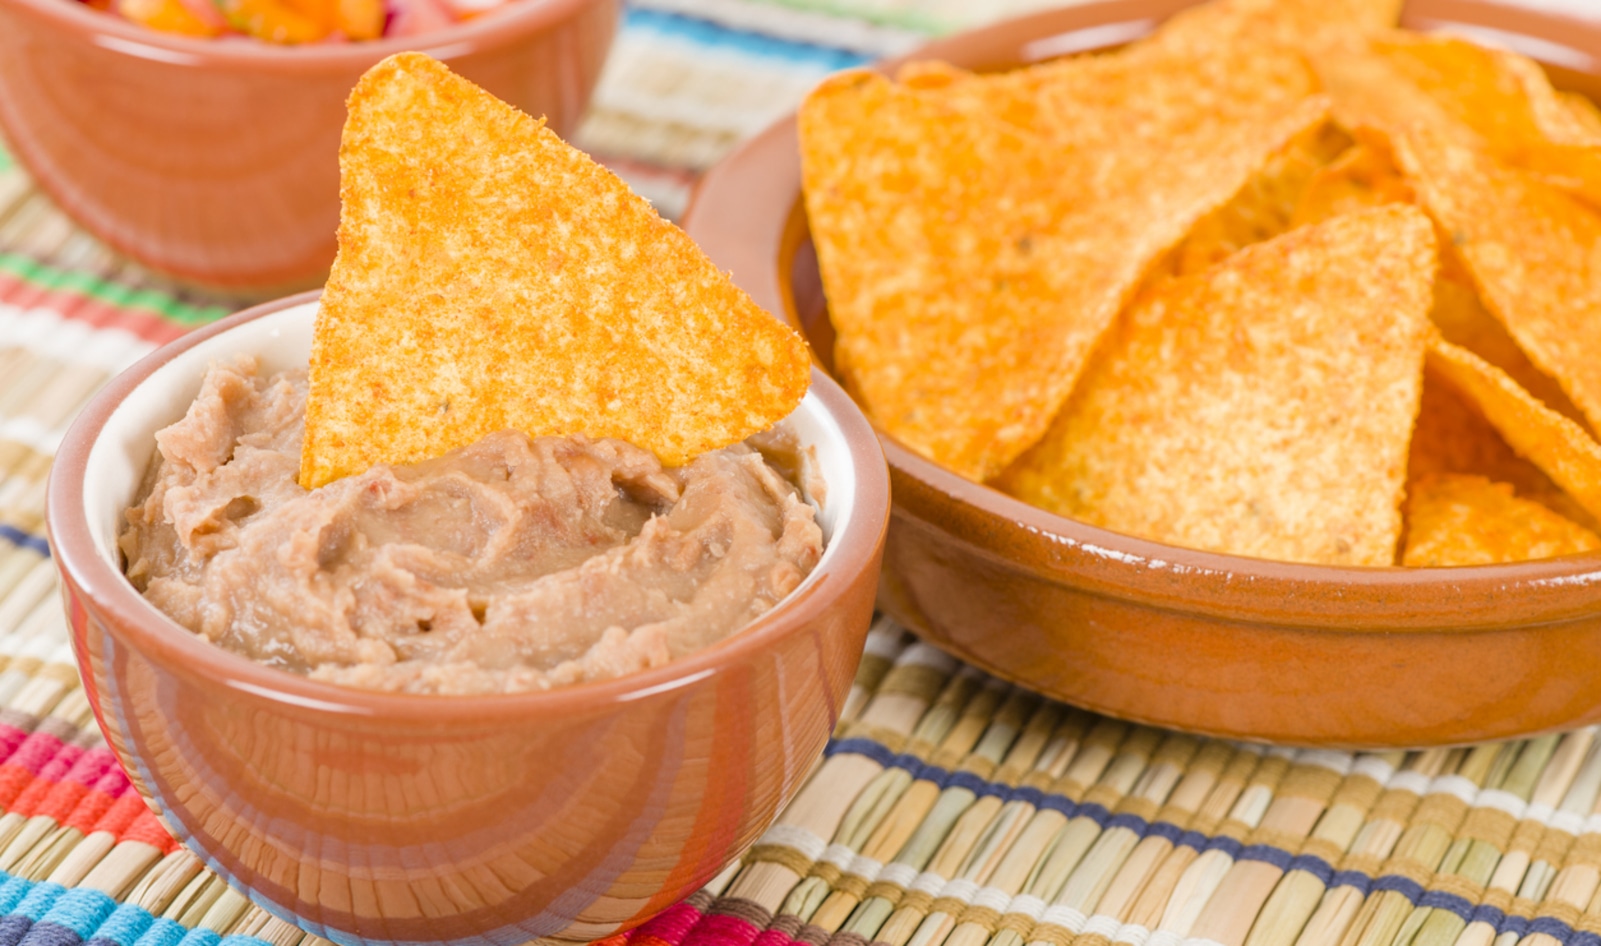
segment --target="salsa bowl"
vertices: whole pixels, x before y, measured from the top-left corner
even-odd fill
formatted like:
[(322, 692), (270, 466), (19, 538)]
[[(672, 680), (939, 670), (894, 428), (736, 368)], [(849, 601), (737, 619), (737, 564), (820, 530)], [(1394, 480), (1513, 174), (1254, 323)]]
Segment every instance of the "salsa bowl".
[(59, 208), (113, 249), (181, 281), (261, 298), (320, 285), (334, 259), (339, 211), (339, 146), (347, 96), (364, 71), (394, 52), (417, 48), (445, 62), (455, 71), (567, 136), (576, 126), (596, 82), (618, 25), (619, 0), (508, 0), (504, 8), (431, 33), (366, 42), (286, 47), (248, 39), (208, 40), (158, 32), (72, 0), (0, 0), (0, 128), (7, 146)]

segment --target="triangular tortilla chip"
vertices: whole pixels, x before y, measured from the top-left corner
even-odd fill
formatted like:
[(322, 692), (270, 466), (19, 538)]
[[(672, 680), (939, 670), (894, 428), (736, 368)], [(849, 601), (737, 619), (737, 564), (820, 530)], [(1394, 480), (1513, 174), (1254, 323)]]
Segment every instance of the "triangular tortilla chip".
[(1519, 497), (1535, 501), (1571, 520), (1592, 529), (1597, 521), (1549, 478), (1541, 469), (1516, 453), (1472, 401), (1426, 362), (1421, 405), (1411, 441), (1408, 459), (1409, 491), (1412, 483), (1424, 477), (1439, 474), (1477, 475), (1512, 486)]
[(674, 465), (772, 426), (798, 405), (809, 383), (809, 357), (800, 336), (753, 304), (679, 229), (664, 221), (622, 182), (545, 127), (420, 54), (402, 53), (380, 62), (363, 77), (351, 95), (341, 150), (342, 204), (339, 253), (324, 292), (313, 344), (301, 482), (309, 488), (378, 464), (430, 458), (507, 427), (533, 435), (576, 434), (627, 439)]
[(1601, 218), (1571, 197), (1472, 148), (1450, 143), (1430, 128), (1416, 124), (1393, 140), (1397, 161), (1418, 194), (1419, 200), (1450, 237), (1484, 304), (1541, 372), (1554, 378), (1595, 429), (1601, 428), (1601, 360), (1593, 354), (1601, 350)]
[(1566, 112), (1568, 121), (1588, 135), (1601, 140), (1601, 107), (1583, 94), (1569, 91), (1556, 91), (1556, 98), (1560, 105)]
[[(1115, 50), (1067, 57), (1001, 73), (976, 75), (939, 61), (915, 61), (902, 66), (896, 77), (907, 87), (929, 93), (965, 116), (1003, 119), (1043, 138), (1063, 154), (1060, 172), (1076, 206), (1100, 200), (1137, 178), (1160, 190), (1165, 168), (1187, 154), (1204, 155), (1210, 142), (1238, 127), (1276, 119), (1317, 91), (1317, 79), (1305, 57), (1287, 46), (1267, 45), (1254, 38), (1232, 38), (1237, 48), (1165, 47), (1156, 36)], [(1305, 128), (1252, 173), (1245, 187), (1226, 203), (1202, 217), (1152, 279), (1201, 269), (1243, 246), (1282, 233), (1311, 173), (1337, 155), (1349, 139), (1327, 123)]]
[(1392, 203), (1415, 203), (1415, 197), (1387, 154), (1368, 142), (1359, 142), (1314, 173), (1302, 194), (1291, 220), (1292, 227), (1316, 224), (1338, 215), (1371, 209)]
[(1178, 138), (1213, 135), (1220, 126), (1274, 118), (1319, 89), (1316, 75), (1304, 57), (1292, 48), (1239, 39), (1226, 48), (1167, 47), (1153, 37), (1116, 50), (1066, 57), (1001, 73), (974, 74), (940, 62), (912, 62), (902, 67), (896, 78), (911, 88), (936, 94), (941, 101), (964, 114), (1002, 119), (1049, 140), (1058, 149), (1080, 153), (1105, 152), (1112, 159), (1135, 148), (1169, 146)]
[[(1504, 327), (1485, 307), (1467, 276), (1446, 264), (1447, 259), (1456, 260), (1456, 253), (1442, 254), (1442, 271), (1436, 282), (1431, 319), (1445, 340), (1468, 350), (1507, 374), (1522, 388), (1546, 406), (1583, 426), (1586, 422), (1583, 415), (1553, 378), (1539, 370), (1528, 358)], [(1457, 262), (1455, 269), (1460, 271), (1461, 263)]]
[[(1432, 98), (1457, 125), (1475, 136), (1468, 141), (1510, 165), (1531, 171), (1594, 206), (1601, 206), (1601, 138), (1589, 119), (1557, 94), (1538, 64), (1511, 51), (1490, 49), (1463, 39), (1441, 36), (1421, 36), (1396, 32), (1374, 38), (1372, 47), (1405, 80)], [(1394, 87), (1373, 92), (1394, 99)]]
[(1545, 406), (1516, 384), (1508, 375), (1467, 350), (1436, 337), (1429, 341), (1427, 360), (1429, 370), (1455, 387), (1467, 400), (1473, 403), (1515, 452), (1538, 467), (1590, 514), (1601, 520), (1601, 447), (1576, 423)]
[[(1452, 249), (1444, 256), (1442, 290), (1453, 280), (1474, 292), (1440, 293), (1439, 322), (1453, 340), (1450, 327), (1456, 316), (1478, 321), (1480, 301), (1527, 357), (1507, 356), (1506, 346), (1473, 349), (1510, 372), (1554, 408), (1571, 415), (1575, 403), (1594, 429), (1601, 420), (1601, 364), (1584, 356), (1601, 340), (1601, 218), (1572, 195), (1594, 202), (1601, 193), (1601, 146), (1586, 120), (1554, 92), (1537, 64), (1511, 53), (1489, 50), (1462, 40), (1391, 33), (1316, 59), (1341, 123), (1385, 137), (1418, 202), (1432, 214)], [(1446, 306), (1460, 302), (1455, 316)]]
[(1414, 567), (1465, 566), (1540, 559), (1601, 549), (1601, 536), (1535, 502), (1515, 497), (1512, 486), (1476, 476), (1437, 474), (1420, 479), (1410, 487), (1406, 505), (1407, 533), (1401, 564)]
[(810, 224), (837, 339), (834, 364), (859, 402), (880, 426), (919, 452), (968, 476), (982, 475), (1037, 436), (1072, 380), (1062, 376), (1098, 336), (1108, 316), (1098, 310), (1081, 311), (1062, 305), (1073, 263), (1067, 248), (1044, 239), (1048, 226), (1068, 208), (1050, 186), (1050, 154), (1039, 140), (1010, 125), (976, 116), (966, 120), (933, 98), (898, 88), (874, 73), (856, 72), (833, 77), (813, 92), (800, 111), (803, 174)]
[[(1501, 324), (1484, 307), (1466, 269), (1454, 247), (1437, 231), (1441, 243), (1440, 270), (1436, 279), (1431, 319), (1448, 341), (1466, 348), (1512, 376), (1520, 385), (1556, 411), (1582, 423), (1584, 418), (1555, 380), (1534, 366)], [(1416, 203), (1416, 196), (1382, 146), (1363, 142), (1314, 175), (1293, 217), (1294, 226), (1314, 223), (1335, 215), (1391, 203)]]
[(934, 94), (900, 87), (871, 72), (835, 76), (815, 90), (801, 109), (800, 126), (806, 204), (837, 339), (835, 363), (859, 401), (881, 427), (914, 450), (970, 479), (991, 477), (1041, 436), (1074, 384), (1089, 352), (1156, 258), (1176, 243), (1198, 218), (1229, 199), (1270, 156), (1294, 136), (1323, 122), (1327, 102), (1308, 98), (1274, 121), (1227, 127), (1189, 148), (1144, 149), (1107, 163), (1099, 153), (1082, 159), (1097, 169), (1091, 199), (1077, 154), (1060, 154), (1015, 125), (957, 111)]
[(1396, 26), (1403, 0), (1215, 0), (1183, 10), (1168, 20), (1157, 33), (1157, 39), (1167, 44), (1202, 48), (1240, 39), (1317, 48), (1340, 41), (1345, 34), (1374, 31)]
[(1459, 122), (1452, 119), (1442, 103), (1406, 79), (1396, 64), (1379, 52), (1370, 36), (1346, 34), (1336, 42), (1317, 51), (1311, 58), (1323, 88), (1333, 99), (1334, 120), (1361, 140), (1372, 140), (1384, 146), (1395, 133), (1417, 123), (1448, 130), (1462, 143), (1480, 144), (1480, 139)]
[(1164, 283), (1126, 312), (1044, 440), (1009, 469), (997, 484), (1027, 502), (1118, 531), (1194, 548), (1291, 561), (1365, 565), (1394, 564), (1409, 437), (1418, 403), (1436, 244), (1429, 220), (1413, 207), (1397, 206), (1337, 218), (1247, 248), (1199, 275)]
[(1286, 148), (1271, 157), (1234, 198), (1200, 220), (1170, 255), (1164, 270), (1171, 275), (1190, 275), (1217, 263), (1246, 246), (1270, 239), (1292, 228), (1294, 216), (1315, 176), (1349, 144), (1350, 139), (1330, 123), (1300, 133)]

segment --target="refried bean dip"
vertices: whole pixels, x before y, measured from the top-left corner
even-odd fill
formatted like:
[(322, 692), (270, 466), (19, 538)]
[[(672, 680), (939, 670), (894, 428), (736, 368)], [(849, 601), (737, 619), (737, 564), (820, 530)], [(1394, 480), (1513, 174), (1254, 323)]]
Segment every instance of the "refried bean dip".
[(303, 371), (260, 377), (253, 359), (212, 366), (184, 419), (157, 433), (158, 452), (120, 540), (131, 582), (157, 607), (193, 633), (260, 662), (322, 680), (388, 691), (461, 694), (539, 690), (652, 668), (722, 639), (767, 610), (800, 584), (821, 557), (822, 539), (811, 505), (752, 441), (702, 455), (680, 468), (664, 468), (652, 453), (621, 441), (500, 432), (439, 458), (408, 466), (378, 466), (309, 492), (297, 485), (307, 382)]

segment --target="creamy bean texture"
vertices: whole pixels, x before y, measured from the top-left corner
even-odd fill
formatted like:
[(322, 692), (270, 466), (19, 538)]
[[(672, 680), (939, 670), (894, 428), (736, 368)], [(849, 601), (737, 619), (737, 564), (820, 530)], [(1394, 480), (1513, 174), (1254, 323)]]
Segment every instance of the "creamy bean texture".
[(457, 694), (530, 691), (613, 677), (663, 664), (733, 634), (796, 588), (821, 558), (822, 536), (812, 508), (781, 470), (781, 440), (760, 438), (697, 457), (681, 468), (664, 468), (650, 452), (620, 441), (501, 432), (439, 458), (408, 466), (379, 466), (308, 492), (297, 484), (306, 387), (304, 371), (263, 377), (249, 358), (213, 366), (183, 420), (157, 433), (158, 452), (120, 538), (128, 577), (147, 599), (191, 632), (270, 666), (337, 683), (399, 692)]

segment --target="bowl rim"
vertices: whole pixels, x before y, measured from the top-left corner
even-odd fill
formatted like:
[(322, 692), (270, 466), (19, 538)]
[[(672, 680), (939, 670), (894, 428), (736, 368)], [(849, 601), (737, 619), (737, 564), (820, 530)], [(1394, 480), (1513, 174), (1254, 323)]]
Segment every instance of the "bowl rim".
[(818, 565), (797, 590), (723, 640), (657, 668), (543, 691), (466, 695), (407, 694), (358, 688), (316, 680), (264, 665), (206, 641), (174, 622), (137, 592), (119, 568), (98, 553), (84, 509), (83, 473), (92, 447), (115, 410), (147, 378), (178, 355), (234, 327), (320, 298), (319, 289), (260, 304), (188, 333), (150, 353), (107, 383), (88, 403), (66, 431), (49, 475), (46, 496), (46, 524), (51, 548), (64, 583), (107, 616), (107, 631), (170, 672), (198, 678), (294, 711), (392, 719), (428, 724), (483, 723), (492, 719), (534, 713), (580, 713), (686, 688), (737, 666), (766, 649), (768, 643), (808, 629), (878, 561), (889, 519), (889, 479), (877, 438), (858, 409), (832, 379), (814, 366), (811, 387), (827, 417), (837, 424), (857, 482), (851, 510), (836, 525), (827, 547), (835, 557)]
[(446, 62), (483, 50), (499, 48), (577, 16), (584, 6), (607, 6), (606, 0), (506, 0), (503, 6), (444, 28), (412, 36), (329, 44), (282, 45), (245, 37), (207, 39), (163, 32), (139, 25), (112, 12), (92, 9), (77, 0), (0, 0), (0, 5), (13, 7), (80, 36), (84, 41), (107, 51), (174, 67), (217, 68), (284, 75), (339, 74), (365, 69), (391, 54), (414, 49)]
[[(1171, 609), (1257, 623), (1346, 632), (1435, 632), (1448, 628), (1465, 631), (1554, 622), (1601, 610), (1601, 551), (1513, 563), (1451, 567), (1357, 566), (1289, 562), (1187, 548), (1116, 532), (1036, 507), (987, 485), (967, 479), (919, 455), (875, 426), (893, 475), (911, 479), (943, 496), (959, 513), (998, 521), (1043, 551), (1033, 564), (998, 555), (983, 543), (952, 534), (985, 554), (1055, 581), (1072, 583), (1108, 595)], [(788, 271), (796, 249), (809, 238), (801, 190), (796, 115), (793, 111), (743, 143), (698, 180), (683, 218), (684, 229), (762, 305), (800, 328)], [(887, 73), (908, 60), (938, 57), (981, 68), (980, 56), (998, 49), (1017, 49), (1092, 29), (1105, 39), (1086, 50), (1136, 39), (1140, 23), (1151, 23), (1201, 0), (1103, 0), (1030, 14), (924, 45), (909, 53), (867, 66)], [(1587, 23), (1541, 10), (1518, 11), (1482, 0), (1437, 0), (1409, 5), (1405, 16), (1430, 27), (1449, 26), (1451, 9), (1496, 14), (1502, 26), (1513, 14), (1548, 31), (1565, 26), (1601, 54), (1601, 21)], [(1471, 610), (1454, 612), (1439, 602), (1419, 603), (1423, 590), (1451, 590), (1456, 601), (1472, 601)], [(1094, 559), (1099, 567), (1088, 577), (1061, 562), (1068, 556)], [(1180, 574), (1191, 586), (1184, 595), (1175, 592), (1167, 574)], [(1524, 599), (1510, 606), (1504, 598), (1515, 588)], [(897, 490), (896, 517), (906, 515)]]

